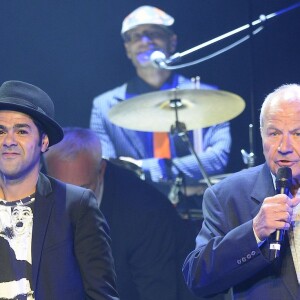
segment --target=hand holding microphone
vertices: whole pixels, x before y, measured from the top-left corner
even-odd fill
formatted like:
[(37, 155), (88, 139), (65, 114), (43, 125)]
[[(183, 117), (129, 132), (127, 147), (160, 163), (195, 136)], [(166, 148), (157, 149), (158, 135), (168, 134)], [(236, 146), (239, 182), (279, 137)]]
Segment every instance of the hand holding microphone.
[(270, 243), (270, 251), (274, 254), (274, 258), (280, 256), (280, 250), (284, 237), (284, 233), (290, 227), (290, 223), (292, 219), (293, 207), (297, 205), (300, 201), (300, 199), (296, 198), (290, 199), (289, 196), (292, 183), (292, 173), (290, 168), (285, 167), (278, 170), (276, 178), (276, 189), (277, 195), (265, 199), (261, 207), (259, 212), (253, 220), (253, 228), (258, 238), (262, 241), (269, 237)]

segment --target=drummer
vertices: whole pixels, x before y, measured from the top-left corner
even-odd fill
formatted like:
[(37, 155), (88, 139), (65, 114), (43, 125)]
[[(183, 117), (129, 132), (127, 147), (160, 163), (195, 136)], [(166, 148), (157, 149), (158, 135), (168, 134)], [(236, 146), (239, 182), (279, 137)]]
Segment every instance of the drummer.
[[(129, 14), (123, 21), (121, 32), (127, 56), (131, 61), (136, 71), (136, 76), (125, 83), (96, 97), (93, 102), (93, 106), (91, 114), (90, 126), (100, 137), (103, 149), (103, 156), (107, 158), (121, 158), (137, 165), (144, 171), (145, 178), (162, 190), (175, 205), (178, 201), (178, 193), (169, 193), (177, 177), (177, 183), (181, 183), (188, 185), (197, 185), (203, 177), (196, 159), (178, 136), (170, 133), (158, 133), (135, 131), (119, 127), (111, 123), (108, 117), (108, 112), (110, 108), (127, 99), (146, 93), (176, 88), (194, 88), (195, 83), (180, 75), (167, 70), (156, 67), (150, 60), (150, 56), (153, 51), (162, 51), (168, 58), (176, 49), (177, 37), (172, 28), (174, 18), (160, 9), (150, 6), (141, 6)], [(208, 176), (224, 173), (228, 160), (231, 144), (231, 140), (229, 123), (227, 122), (207, 128), (199, 129), (189, 132), (189, 137), (200, 160)], [(214, 89), (215, 87), (196, 81), (196, 87), (202, 89)], [(156, 122), (156, 117), (154, 112), (152, 122)], [(126, 118), (126, 111), (123, 116)]]

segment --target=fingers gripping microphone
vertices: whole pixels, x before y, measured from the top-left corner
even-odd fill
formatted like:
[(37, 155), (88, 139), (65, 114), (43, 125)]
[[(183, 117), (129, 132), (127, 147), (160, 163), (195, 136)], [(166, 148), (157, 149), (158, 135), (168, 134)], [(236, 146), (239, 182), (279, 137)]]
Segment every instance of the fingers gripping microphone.
[[(292, 184), (292, 172), (291, 168), (287, 167), (281, 167), (283, 168), (279, 168), (276, 177), (276, 193), (278, 194), (282, 194), (289, 195)], [(272, 236), (272, 241), (270, 244), (270, 250), (274, 252), (274, 256), (275, 258), (279, 257), (281, 245), (284, 239), (284, 236), (285, 230), (281, 229), (277, 229), (275, 233)]]

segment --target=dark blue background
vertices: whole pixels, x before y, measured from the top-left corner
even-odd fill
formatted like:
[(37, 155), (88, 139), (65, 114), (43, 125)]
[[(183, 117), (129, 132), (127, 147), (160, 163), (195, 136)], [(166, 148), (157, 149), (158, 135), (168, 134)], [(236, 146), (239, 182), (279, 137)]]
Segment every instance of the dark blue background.
[[(298, 1), (260, 0), (175, 0), (146, 1), (122, 0), (77, 0), (72, 1), (62, 0), (43, 1), (39, 0), (1, 0), (0, 5), (0, 59), (1, 63), (0, 82), (13, 79), (22, 80), (38, 85), (50, 94), (56, 106), (56, 119), (64, 126), (79, 126), (88, 127), (91, 107), (93, 97), (127, 80), (134, 71), (124, 52), (120, 34), (121, 22), (126, 15), (138, 6), (147, 4), (157, 6), (165, 10), (175, 17), (176, 21), (174, 26), (179, 38), (178, 51), (182, 52), (188, 49), (257, 19), (262, 14), (267, 15), (285, 8)], [(218, 85), (220, 89), (239, 94), (245, 101), (247, 106), (244, 112), (232, 121), (233, 147), (228, 172), (233, 172), (245, 167), (240, 153), (241, 147), (249, 151), (249, 140), (248, 129), (249, 123), (254, 123), (254, 151), (257, 156), (256, 164), (263, 161), (258, 123), (259, 109), (264, 96), (283, 83), (299, 83), (300, 57), (300, 7), (294, 10), (267, 21), (263, 31), (246, 42), (224, 54), (198, 65), (180, 70), (184, 75), (191, 77), (199, 75), (202, 81)], [(191, 59), (200, 58), (230, 43), (234, 39), (229, 39), (224, 42), (204, 49), (187, 58)], [(249, 32), (245, 31), (234, 37), (235, 40)]]

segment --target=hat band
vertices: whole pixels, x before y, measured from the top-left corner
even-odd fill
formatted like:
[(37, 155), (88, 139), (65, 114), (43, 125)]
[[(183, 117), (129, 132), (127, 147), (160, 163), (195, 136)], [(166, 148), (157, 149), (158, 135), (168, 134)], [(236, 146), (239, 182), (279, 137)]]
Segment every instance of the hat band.
[[(22, 99), (7, 97), (8, 98), (0, 99), (0, 103), (13, 104), (20, 106), (27, 107), (31, 109), (33, 109), (45, 115), (46, 115), (45, 111), (41, 108), (37, 106), (26, 100)], [(7, 99), (9, 99), (9, 102), (4, 101)]]

